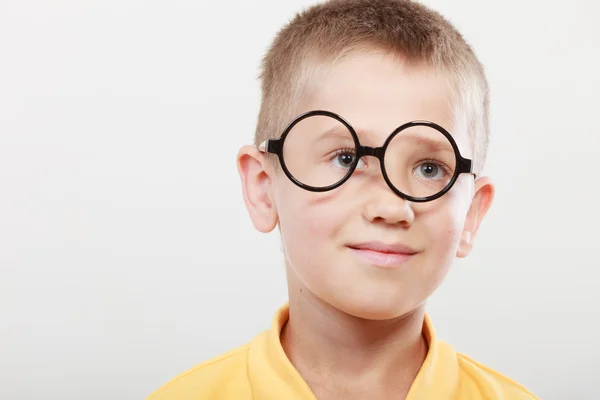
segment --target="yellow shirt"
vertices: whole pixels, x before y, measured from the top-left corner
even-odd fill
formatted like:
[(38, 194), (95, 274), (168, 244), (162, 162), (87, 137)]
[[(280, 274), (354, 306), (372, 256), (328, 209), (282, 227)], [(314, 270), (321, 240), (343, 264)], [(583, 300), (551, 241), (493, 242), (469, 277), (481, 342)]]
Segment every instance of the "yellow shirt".
[[(277, 312), (273, 320), (272, 328), (258, 335), (250, 343), (207, 361), (178, 376), (151, 395), (147, 400), (317, 400), (309, 387), (288, 359), (280, 343), (280, 332), (290, 316), (287, 304)], [(424, 399), (441, 400), (459, 399), (476, 400), (530, 400), (539, 399), (517, 383), (461, 354), (456, 353), (448, 344), (438, 340), (428, 317), (426, 316), (423, 331), (429, 345), (429, 350), (425, 360), (407, 396), (406, 400), (420, 400)]]

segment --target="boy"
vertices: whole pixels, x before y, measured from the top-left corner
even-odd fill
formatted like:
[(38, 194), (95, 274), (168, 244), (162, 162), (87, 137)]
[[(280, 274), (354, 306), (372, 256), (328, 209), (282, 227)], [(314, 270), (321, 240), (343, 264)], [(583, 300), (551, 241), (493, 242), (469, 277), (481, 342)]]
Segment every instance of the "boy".
[(241, 148), (237, 161), (246, 205), (255, 228), (265, 233), (279, 227), (284, 250), (290, 302), (276, 313), (271, 330), (259, 335), (248, 344), (197, 366), (164, 386), (149, 398), (155, 400), (206, 399), (435, 399), (536, 399), (533, 394), (509, 379), (453, 351), (451, 347), (437, 339), (423, 303), (441, 283), (455, 258), (469, 255), (478, 229), (492, 202), (495, 188), (487, 178), (479, 176), (484, 162), (488, 138), (488, 87), (482, 66), (458, 32), (437, 13), (409, 0), (331, 0), (300, 13), (280, 31), (265, 57), (261, 76), (263, 95), (254, 145)]

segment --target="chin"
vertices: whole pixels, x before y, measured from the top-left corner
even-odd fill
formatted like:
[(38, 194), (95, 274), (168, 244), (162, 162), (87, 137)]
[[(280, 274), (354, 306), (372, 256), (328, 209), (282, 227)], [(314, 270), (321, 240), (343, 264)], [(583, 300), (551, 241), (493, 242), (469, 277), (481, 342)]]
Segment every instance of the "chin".
[(376, 295), (366, 299), (361, 299), (357, 297), (350, 299), (338, 299), (330, 304), (341, 311), (354, 317), (369, 320), (375, 320), (379, 321), (396, 319), (408, 314), (418, 308), (420, 304), (413, 304), (405, 303), (401, 300), (397, 299), (381, 299)]

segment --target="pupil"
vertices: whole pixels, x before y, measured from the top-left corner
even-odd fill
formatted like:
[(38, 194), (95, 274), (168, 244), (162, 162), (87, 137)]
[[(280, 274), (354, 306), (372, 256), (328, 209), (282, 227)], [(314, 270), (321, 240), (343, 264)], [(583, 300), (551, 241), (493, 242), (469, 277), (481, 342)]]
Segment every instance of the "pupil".
[(341, 158), (342, 163), (347, 164), (347, 165), (351, 164), (353, 160), (352, 155), (348, 154), (343, 154), (342, 153)]
[(422, 168), (424, 174), (429, 175), (435, 175), (436, 169), (437, 168), (435, 165), (431, 164), (425, 164)]

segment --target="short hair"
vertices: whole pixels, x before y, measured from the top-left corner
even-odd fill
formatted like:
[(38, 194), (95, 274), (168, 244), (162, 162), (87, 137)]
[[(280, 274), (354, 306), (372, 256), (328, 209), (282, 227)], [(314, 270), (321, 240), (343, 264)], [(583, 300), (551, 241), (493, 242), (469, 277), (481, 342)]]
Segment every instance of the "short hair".
[(267, 139), (279, 136), (294, 116), (294, 112), (318, 65), (324, 65), (353, 52), (370, 49), (383, 50), (400, 57), (410, 64), (432, 66), (447, 76), (452, 89), (453, 99), (466, 119), (473, 146), (474, 172), (480, 172), (484, 165), (489, 139), (489, 88), (482, 65), (469, 45), (455, 27), (440, 14), (419, 3), (409, 0), (331, 0), (312, 6), (296, 14), (277, 34), (262, 61), (260, 77), (262, 96), (254, 140), (256, 145)]

